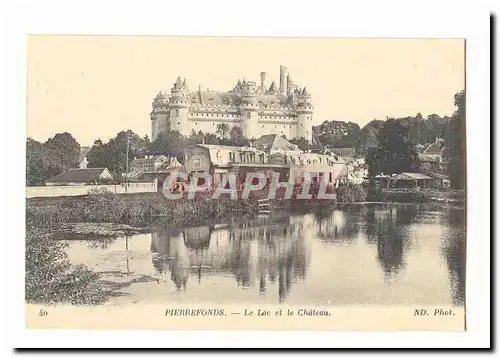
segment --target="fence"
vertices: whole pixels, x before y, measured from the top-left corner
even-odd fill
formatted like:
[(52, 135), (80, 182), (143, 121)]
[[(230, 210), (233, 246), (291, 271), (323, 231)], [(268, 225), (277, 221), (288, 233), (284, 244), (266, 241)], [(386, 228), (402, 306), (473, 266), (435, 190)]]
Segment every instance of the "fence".
[(85, 195), (89, 193), (89, 190), (104, 189), (117, 194), (123, 194), (126, 192), (129, 194), (133, 193), (152, 192), (157, 192), (157, 181), (151, 182), (129, 183), (126, 191), (125, 184), (117, 185), (82, 185), (60, 186), (49, 186), (27, 187), (26, 190), (26, 198), (45, 197), (74, 196)]

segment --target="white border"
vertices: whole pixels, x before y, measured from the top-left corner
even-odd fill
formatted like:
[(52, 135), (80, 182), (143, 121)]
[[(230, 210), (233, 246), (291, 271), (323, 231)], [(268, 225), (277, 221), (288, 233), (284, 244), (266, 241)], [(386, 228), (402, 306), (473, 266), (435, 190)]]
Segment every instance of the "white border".
[[(7, 299), (3, 306), (8, 313), (8, 341), (12, 347), (156, 347), (175, 346), (191, 348), (198, 347), (313, 347), (485, 347), (489, 345), (489, 74), (489, 10), (477, 4), (465, 8), (451, 1), (447, 5), (409, 6), (373, 4), (367, 5), (350, 1), (348, 6), (314, 5), (289, 1), (278, 4), (260, 1), (251, 1), (245, 4), (226, 1), (221, 5), (210, 3), (176, 5), (160, 2), (131, 6), (129, 1), (116, 1), (105, 4), (101, 1), (89, 1), (68, 5), (68, 0), (59, 6), (35, 5), (19, 1), (2, 12), (5, 20), (3, 57), (4, 65), (3, 96), (5, 112), (3, 145), (4, 173), (1, 178), (6, 198), (2, 218), (9, 218), (4, 224), (4, 271), (8, 283), (2, 296)], [(25, 35), (29, 33), (142, 34), (203, 35), (365, 37), (414, 37), (467, 38), (468, 184), (468, 250), (467, 271), (468, 331), (463, 333), (437, 332), (399, 332), (385, 333), (337, 332), (239, 332), (77, 331), (29, 331), (24, 329), (24, 261), (24, 238), (25, 106), (26, 72)]]

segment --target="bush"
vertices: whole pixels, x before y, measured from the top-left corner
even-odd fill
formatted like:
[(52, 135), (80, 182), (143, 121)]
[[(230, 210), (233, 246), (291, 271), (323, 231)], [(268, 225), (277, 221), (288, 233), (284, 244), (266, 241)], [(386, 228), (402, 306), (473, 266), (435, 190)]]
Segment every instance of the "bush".
[(347, 203), (362, 202), (366, 201), (367, 196), (367, 192), (363, 186), (350, 183), (341, 185), (336, 189), (337, 199), (338, 202)]
[(65, 245), (52, 239), (50, 235), (29, 228), (26, 237), (26, 266), (25, 297), (27, 302), (41, 304), (66, 303), (74, 305), (90, 305), (99, 304), (107, 300), (107, 292), (99, 279), (98, 274), (93, 272), (83, 265), (72, 266), (64, 250)]

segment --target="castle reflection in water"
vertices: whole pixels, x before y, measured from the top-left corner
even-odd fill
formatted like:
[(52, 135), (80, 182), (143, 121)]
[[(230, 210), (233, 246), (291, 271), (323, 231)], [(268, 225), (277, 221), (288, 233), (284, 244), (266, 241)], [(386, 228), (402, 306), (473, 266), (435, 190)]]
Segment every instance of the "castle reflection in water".
[(151, 249), (154, 253), (153, 263), (157, 271), (161, 274), (169, 273), (178, 290), (185, 289), (190, 276), (195, 276), (200, 282), (204, 275), (223, 274), (233, 275), (238, 285), (243, 288), (253, 287), (258, 284), (261, 294), (266, 294), (268, 285), (277, 283), (280, 301), (285, 299), (292, 283), (306, 277), (310, 256), (307, 245), (303, 218), (297, 219), (290, 218), (286, 220), (265, 224), (254, 221), (227, 225), (214, 225), (179, 229), (175, 230), (163, 228), (159, 228), (152, 234)]
[[(259, 287), (260, 294), (265, 295), (270, 285), (276, 285), (280, 302), (285, 301), (293, 283), (306, 280), (311, 258), (311, 242), (316, 239), (327, 245), (353, 245), (360, 239), (371, 246), (378, 262), (381, 273), (388, 280), (405, 270), (405, 258), (412, 245), (409, 231), (414, 223), (427, 220), (420, 212), (430, 213), (428, 209), (421, 211), (418, 206), (407, 206), (387, 208), (364, 206), (357, 206), (340, 210), (320, 211), (313, 214), (290, 216), (270, 222), (258, 221), (236, 221), (231, 223), (178, 229), (159, 227), (152, 233), (151, 250), (153, 254), (153, 264), (157, 272), (162, 275), (169, 275), (178, 290), (186, 290), (190, 276), (202, 282), (206, 275), (220, 275), (233, 276), (239, 288)], [(450, 274), (450, 285), (454, 303), (460, 305), (464, 303), (465, 281), (465, 238), (463, 224), (465, 218), (462, 210), (441, 213), (430, 220), (445, 220), (443, 227), (447, 227), (445, 244), (443, 245), (441, 254)]]

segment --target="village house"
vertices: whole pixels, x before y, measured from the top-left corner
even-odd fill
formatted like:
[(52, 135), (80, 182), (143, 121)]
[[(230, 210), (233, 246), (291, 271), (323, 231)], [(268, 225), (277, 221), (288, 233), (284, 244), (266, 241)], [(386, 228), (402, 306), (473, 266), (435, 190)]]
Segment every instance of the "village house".
[(391, 186), (395, 188), (415, 188), (424, 189), (433, 188), (433, 178), (429, 176), (425, 175), (421, 173), (411, 173), (405, 172), (394, 176), (390, 178)]
[(237, 184), (241, 184), (244, 181), (246, 173), (250, 171), (262, 171), (270, 167), (283, 167), (281, 166), (275, 166), (267, 162), (267, 157), (265, 152), (253, 147), (242, 147), (219, 145), (197, 144), (187, 148), (185, 151), (185, 170), (189, 177), (197, 173), (203, 173), (210, 174), (213, 179), (213, 185), (217, 186), (220, 182), (224, 174), (231, 173), (237, 173)]
[(420, 162), (421, 166), (421, 170), (436, 172), (440, 172), (443, 162), (443, 153), (445, 148), (444, 145), (444, 139), (436, 138), (434, 142), (427, 147), (423, 152), (418, 154), (418, 158)]
[(298, 146), (290, 142), (281, 136), (274, 134), (267, 135), (263, 135), (251, 144), (254, 147), (265, 152), (268, 156), (276, 153), (280, 153), (286, 155), (298, 155), (302, 153)]
[(433, 186), (438, 187), (449, 186), (449, 178), (444, 172), (446, 164), (443, 158), (443, 153), (445, 149), (444, 140), (437, 137), (434, 142), (427, 146), (427, 147), (423, 152), (418, 154), (418, 158), (420, 163), (420, 169), (422, 173), (429, 176), (433, 178)]
[(109, 183), (113, 181), (114, 179), (110, 171), (106, 168), (86, 168), (82, 169), (70, 169), (67, 171), (53, 177), (46, 181), (46, 186), (61, 186), (93, 184)]

